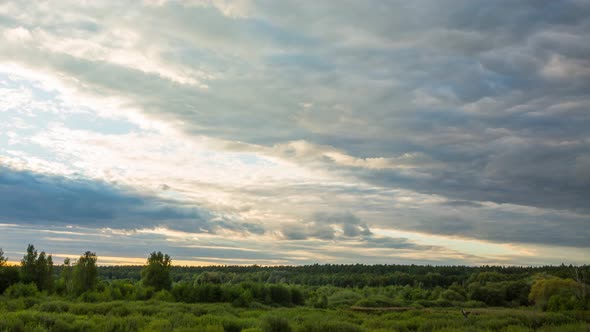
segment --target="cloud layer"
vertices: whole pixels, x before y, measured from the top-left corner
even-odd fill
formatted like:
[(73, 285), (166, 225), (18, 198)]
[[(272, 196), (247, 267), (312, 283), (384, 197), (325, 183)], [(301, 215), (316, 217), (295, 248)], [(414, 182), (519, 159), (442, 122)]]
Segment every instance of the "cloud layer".
[[(309, 256), (312, 243), (322, 243), (327, 261), (338, 256), (328, 246), (367, 250), (405, 247), (415, 254), (434, 252), (453, 261), (481, 262), (480, 258), (454, 257), (444, 247), (428, 245), (422, 235), (506, 245), (526, 245), (530, 253), (543, 247), (590, 249), (590, 209), (590, 94), (590, 3), (582, 0), (552, 1), (423, 1), (415, 4), (404, 1), (324, 1), (303, 6), (298, 1), (165, 1), (80, 3), (75, 1), (33, 2), (4, 2), (0, 7), (0, 200), (4, 207), (0, 219), (10, 223), (32, 223), (132, 230), (162, 227), (171, 230), (247, 238), (268, 237), (285, 244), (280, 252), (297, 242)], [(404, 237), (386, 237), (382, 231), (404, 232)], [(527, 259), (506, 260), (526, 265)], [(349, 252), (350, 262), (358, 258)]]

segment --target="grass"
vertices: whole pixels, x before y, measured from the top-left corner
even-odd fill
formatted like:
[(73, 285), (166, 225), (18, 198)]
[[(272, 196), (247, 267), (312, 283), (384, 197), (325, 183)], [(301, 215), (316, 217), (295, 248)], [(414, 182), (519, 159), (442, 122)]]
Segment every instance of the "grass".
[(485, 308), (471, 309), (471, 315), (466, 319), (457, 308), (436, 308), (410, 309), (403, 311), (355, 311), (347, 308), (333, 309), (318, 309), (306, 307), (278, 308), (261, 306), (255, 309), (237, 308), (229, 304), (191, 304), (160, 301), (116, 301), (97, 303), (87, 303), (50, 297), (10, 299), (0, 297), (0, 331), (40, 331), (154, 331), (279, 332), (304, 332), (337, 331), (348, 332), (421, 331), (503, 331), (510, 332), (533, 331), (590, 331), (590, 312), (571, 311), (557, 313), (541, 312), (528, 308)]

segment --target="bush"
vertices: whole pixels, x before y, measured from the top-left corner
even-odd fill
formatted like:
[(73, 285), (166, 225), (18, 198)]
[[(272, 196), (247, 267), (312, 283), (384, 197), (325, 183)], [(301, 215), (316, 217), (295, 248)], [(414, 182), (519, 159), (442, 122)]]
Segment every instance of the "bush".
[(6, 289), (5, 294), (8, 298), (12, 298), (29, 297), (38, 296), (39, 292), (37, 286), (33, 283), (26, 284), (22, 283), (17, 283), (10, 286)]
[(265, 316), (262, 322), (262, 330), (265, 332), (291, 332), (292, 329), (287, 319), (283, 317), (273, 316)]
[(347, 322), (337, 321), (319, 321), (317, 322), (307, 322), (303, 327), (303, 332), (363, 332), (362, 328), (358, 326)]
[(149, 332), (147, 331), (162, 332), (169, 332), (173, 331), (173, 326), (170, 321), (169, 321), (165, 319), (157, 319), (152, 321), (151, 321), (145, 329), (144, 331)]
[(582, 300), (577, 299), (575, 296), (558, 295), (554, 295), (549, 298), (547, 305), (547, 311), (559, 311), (579, 309), (583, 309), (584, 305)]
[(2, 266), (4, 267), (0, 267), (0, 294), (1, 294), (10, 286), (17, 283), (20, 279), (19, 271), (17, 267), (11, 266)]
[(45, 312), (60, 313), (67, 312), (69, 309), (69, 305), (67, 302), (59, 301), (54, 301), (50, 302), (46, 302), (41, 304), (39, 308), (39, 311)]
[(297, 288), (292, 288), (290, 289), (291, 295), (291, 300), (294, 305), (302, 305), (305, 303), (305, 299), (303, 294), (302, 291)]
[(464, 302), (462, 306), (466, 308), (481, 308), (486, 307), (486, 304), (484, 302), (478, 301), (470, 300), (465, 302)]
[(241, 323), (240, 325), (240, 322), (236, 320), (231, 319), (229, 320), (224, 320), (223, 323), (223, 328), (224, 332), (241, 332), (243, 327)]
[(19, 318), (13, 315), (9, 315), (3, 314), (5, 315), (0, 316), (0, 331), (12, 331), (16, 332), (25, 331), (25, 325), (23, 321)]
[(237, 299), (232, 302), (233, 305), (237, 307), (250, 307), (253, 301), (253, 296), (251, 291), (249, 290), (244, 290), (239, 296)]
[(83, 293), (82, 293), (79, 298), (80, 300), (84, 302), (91, 303), (99, 302), (99, 301), (101, 297), (99, 293), (95, 291), (88, 291)]
[(291, 297), (291, 293), (288, 288), (282, 285), (271, 285), (269, 288), (271, 300), (272, 302), (280, 305), (287, 306), (291, 305), (292, 302)]
[(362, 299), (356, 302), (354, 306), (363, 307), (390, 307), (395, 306), (393, 301), (389, 298), (382, 295), (378, 295), (376, 296), (372, 296), (368, 298)]
[(100, 331), (137, 331), (144, 328), (146, 322), (146, 318), (142, 316), (138, 315), (123, 317), (112, 317), (112, 316), (107, 319), (103, 316), (94, 316), (92, 320), (96, 326), (95, 330)]
[(349, 290), (343, 290), (335, 293), (328, 298), (329, 307), (351, 306), (359, 301), (362, 297), (361, 295), (353, 291)]
[[(211, 325), (209, 325), (203, 328), (199, 328), (199, 331), (208, 332), (224, 332), (224, 330), (223, 326)], [(188, 329), (187, 332), (189, 331), (192, 332), (196, 330), (194, 329)]]
[(453, 290), (449, 289), (444, 291), (440, 294), (440, 299), (448, 301), (464, 301), (465, 299), (465, 297), (461, 294)]
[(160, 290), (154, 294), (153, 299), (155, 300), (167, 302), (174, 302), (174, 297), (169, 291), (165, 290)]
[(552, 297), (557, 296), (558, 298), (553, 301), (553, 307), (570, 306), (566, 303), (570, 297), (576, 298), (578, 294), (583, 294), (583, 289), (582, 285), (571, 279), (565, 279), (554, 277), (547, 279), (540, 279), (536, 281), (531, 288), (529, 296), (529, 300), (537, 306), (542, 308), (544, 310), (548, 309), (548, 303)]

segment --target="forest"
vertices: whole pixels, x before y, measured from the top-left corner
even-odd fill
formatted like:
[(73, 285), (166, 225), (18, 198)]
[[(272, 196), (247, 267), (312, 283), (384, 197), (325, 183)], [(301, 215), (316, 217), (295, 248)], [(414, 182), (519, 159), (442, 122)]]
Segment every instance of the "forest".
[(52, 256), (29, 245), (19, 265), (8, 265), (4, 252), (0, 252), (0, 331), (245, 331), (249, 332), (350, 331), (590, 331), (590, 266), (549, 266), (535, 267), (489, 266), (355, 265), (261, 266), (208, 266), (204, 267), (174, 266), (170, 256), (159, 251), (148, 254), (145, 266), (100, 266), (97, 254), (88, 250), (75, 260), (65, 259), (63, 264), (54, 264)]

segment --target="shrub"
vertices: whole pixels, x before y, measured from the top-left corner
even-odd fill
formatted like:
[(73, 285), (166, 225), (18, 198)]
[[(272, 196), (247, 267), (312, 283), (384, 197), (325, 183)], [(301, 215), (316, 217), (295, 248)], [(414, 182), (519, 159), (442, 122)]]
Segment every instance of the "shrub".
[(110, 316), (106, 320), (104, 316), (94, 316), (93, 321), (96, 326), (96, 331), (137, 331), (143, 328), (146, 322), (145, 317), (137, 315), (132, 316), (124, 317), (114, 317)]
[(361, 295), (353, 291), (349, 290), (343, 290), (335, 293), (328, 298), (329, 307), (351, 306), (352, 305), (359, 301), (362, 297)]
[(359, 332), (363, 331), (361, 327), (357, 326), (347, 322), (337, 321), (315, 321), (313, 322), (306, 322), (303, 327), (302, 331), (307, 332)]
[(265, 332), (291, 332), (292, 329), (287, 319), (283, 317), (273, 316), (265, 316), (262, 322), (262, 330)]
[(443, 291), (440, 295), (440, 299), (442, 299), (448, 301), (464, 301), (465, 299), (465, 297), (459, 293), (451, 289), (450, 289)]
[(237, 299), (232, 302), (233, 305), (237, 307), (248, 307), (252, 304), (253, 300), (253, 296), (251, 290), (246, 290), (241, 293)]
[(10, 286), (17, 283), (20, 279), (19, 272), (18, 268), (13, 266), (2, 266), (4, 267), (0, 267), (0, 294), (1, 294)]
[(147, 331), (162, 332), (169, 332), (173, 331), (173, 326), (170, 321), (169, 321), (165, 319), (157, 319), (152, 321), (151, 321), (145, 329), (144, 331), (149, 332)]
[(540, 279), (536, 281), (531, 288), (529, 296), (529, 300), (537, 306), (542, 308), (543, 310), (547, 309), (551, 297), (558, 296), (561, 298), (554, 300), (553, 307), (559, 306), (568, 300), (562, 300), (564, 299), (572, 297), (576, 298), (583, 294), (583, 290), (582, 285), (571, 279), (565, 279), (555, 277), (547, 279)]
[(223, 321), (223, 328), (224, 332), (238, 332), (242, 331), (242, 325), (239, 321), (231, 319), (228, 319)]
[(169, 291), (165, 290), (160, 290), (154, 294), (153, 299), (155, 300), (167, 302), (174, 302), (174, 297)]
[(100, 296), (100, 295), (98, 292), (94, 291), (88, 291), (83, 293), (82, 293), (79, 298), (80, 300), (84, 302), (91, 303), (99, 302)]
[(484, 302), (478, 301), (470, 300), (465, 302), (464, 302), (462, 306), (466, 308), (481, 308), (486, 307), (486, 304)]
[(303, 294), (301, 290), (297, 288), (291, 288), (290, 290), (291, 296), (291, 300), (294, 305), (302, 305), (305, 303), (305, 299)]
[[(199, 331), (208, 332), (224, 332), (224, 330), (223, 326), (213, 325), (209, 325), (203, 328), (199, 328)], [(195, 331), (194, 329), (190, 329), (189, 331)]]
[(0, 331), (12, 331), (16, 332), (25, 331), (25, 325), (23, 321), (19, 318), (13, 315), (11, 315), (3, 314), (0, 318)]
[(38, 296), (39, 292), (36, 285), (33, 283), (26, 284), (22, 283), (17, 283), (10, 286), (6, 289), (5, 294), (8, 298), (14, 298), (27, 297)]
[(281, 305), (286, 306), (290, 305), (292, 302), (291, 297), (291, 293), (288, 288), (282, 285), (272, 285), (269, 287), (271, 300), (274, 303)]
[(42, 303), (39, 307), (39, 311), (45, 312), (49, 312), (58, 313), (67, 312), (69, 309), (69, 305), (67, 302), (59, 301), (51, 301), (53, 302), (48, 302)]

